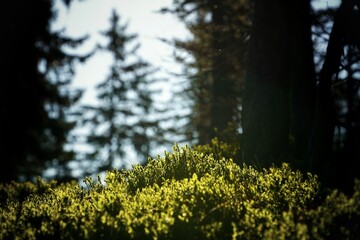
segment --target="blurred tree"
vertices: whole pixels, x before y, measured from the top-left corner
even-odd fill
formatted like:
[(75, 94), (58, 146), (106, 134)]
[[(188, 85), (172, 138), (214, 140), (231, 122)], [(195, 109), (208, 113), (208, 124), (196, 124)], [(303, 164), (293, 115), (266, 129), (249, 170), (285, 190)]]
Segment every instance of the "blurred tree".
[(113, 58), (113, 63), (110, 68), (109, 76), (97, 86), (99, 104), (95, 106), (85, 106), (87, 114), (84, 123), (92, 130), (87, 138), (87, 143), (93, 147), (93, 151), (87, 155), (87, 159), (96, 162), (97, 170), (101, 171), (123, 166), (125, 157), (130, 157), (127, 153), (132, 151), (128, 148), (132, 146), (136, 153), (143, 161), (147, 159), (155, 143), (161, 139), (161, 136), (157, 136), (158, 124), (155, 119), (152, 95), (157, 92), (151, 85), (157, 81), (151, 77), (156, 70), (143, 60), (136, 55), (139, 45), (133, 43), (137, 36), (126, 33), (127, 25), (122, 25), (118, 14), (114, 10), (110, 19), (111, 25), (109, 29), (103, 32), (104, 37), (108, 38), (108, 43), (104, 46), (100, 46), (100, 49), (111, 54)]
[(223, 132), (232, 124), (232, 135), (236, 135), (241, 125), (240, 112), (242, 97), (242, 90), (245, 78), (247, 45), (247, 41), (250, 24), (249, 16), (252, 11), (248, 1), (212, 0), (201, 1), (197, 0), (184, 0), (182, 1), (174, 1), (172, 8), (161, 9), (164, 13), (169, 12), (174, 14), (185, 23), (192, 35), (192, 39), (186, 40), (175, 39), (171, 44), (177, 46), (176, 60), (185, 66), (183, 75), (189, 83), (180, 93), (184, 99), (190, 100), (190, 113), (185, 116), (187, 123), (183, 129), (186, 140), (194, 143), (209, 144), (211, 139)]
[[(75, 40), (64, 37), (61, 32), (51, 32), (50, 23), (54, 20), (56, 15), (53, 9), (53, 0), (23, 0), (19, 1), (6, 1), (4, 11), (1, 17), (1, 25), (3, 40), (1, 47), (2, 56), (0, 98), (0, 139), (1, 153), (0, 182), (6, 182), (11, 180), (28, 179), (41, 174), (46, 167), (57, 166), (59, 177), (66, 176), (66, 163), (73, 158), (73, 152), (63, 148), (68, 141), (68, 134), (74, 125), (66, 118), (65, 114), (76, 100), (80, 97), (80, 92), (71, 92), (67, 87), (71, 80), (73, 70), (72, 66), (76, 60), (84, 61), (86, 57), (68, 54), (63, 50), (64, 46), (74, 48), (83, 42), (85, 38)], [(68, 5), (71, 1), (63, 1)]]
[[(318, 80), (319, 81), (318, 88), (316, 106), (316, 116), (314, 130), (310, 150), (310, 157), (314, 164), (313, 168), (319, 174), (323, 181), (331, 185), (337, 186), (348, 191), (352, 190), (353, 177), (359, 178), (360, 174), (356, 167), (359, 155), (358, 150), (360, 146), (359, 115), (358, 113), (360, 108), (359, 102), (360, 98), (359, 86), (360, 52), (360, 1), (356, 0), (343, 0), (336, 11), (324, 11), (319, 13), (320, 17), (318, 22), (324, 31), (316, 36), (328, 41), (326, 53), (322, 59), (322, 67), (319, 73)], [(330, 32), (327, 27), (332, 20), (333, 24)], [(329, 18), (329, 12), (333, 18)]]

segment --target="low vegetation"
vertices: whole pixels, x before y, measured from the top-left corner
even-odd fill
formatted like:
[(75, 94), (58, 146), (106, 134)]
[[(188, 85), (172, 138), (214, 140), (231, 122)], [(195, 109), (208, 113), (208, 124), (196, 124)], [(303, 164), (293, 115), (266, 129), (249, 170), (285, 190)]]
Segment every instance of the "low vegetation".
[(216, 158), (207, 147), (194, 150), (188, 147), (180, 148), (176, 145), (171, 152), (152, 160), (144, 167), (137, 165), (130, 170), (113, 170), (107, 172), (105, 179), (99, 177), (96, 181), (90, 178), (84, 180), (87, 187), (81, 187), (77, 182), (65, 183), (47, 182), (39, 178), (35, 183), (13, 183), (0, 186), (0, 239), (252, 239), (348, 239), (357, 239), (360, 235), (360, 182), (356, 181), (353, 195), (349, 196), (335, 190), (324, 192), (316, 176), (309, 173), (304, 174), (291, 168), (286, 162), (280, 167), (271, 167), (267, 169), (258, 170), (246, 165), (240, 166), (234, 163), (232, 159), (221, 156), (221, 151), (217, 151)]

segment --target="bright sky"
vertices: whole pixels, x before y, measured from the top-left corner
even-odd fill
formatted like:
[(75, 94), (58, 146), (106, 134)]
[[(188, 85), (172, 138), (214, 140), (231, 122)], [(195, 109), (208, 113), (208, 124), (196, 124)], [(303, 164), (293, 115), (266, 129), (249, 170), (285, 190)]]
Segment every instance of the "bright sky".
[[(52, 26), (56, 29), (66, 28), (66, 34), (72, 37), (79, 37), (90, 33), (90, 38), (86, 44), (81, 48), (81, 52), (86, 52), (93, 48), (97, 42), (104, 42), (104, 38), (98, 33), (109, 28), (110, 24), (109, 18), (113, 9), (116, 9), (121, 18), (121, 24), (128, 23), (127, 33), (134, 34), (138, 34), (138, 40), (141, 45), (138, 54), (154, 66), (164, 70), (159, 73), (166, 77), (166, 71), (179, 71), (179, 66), (174, 61), (172, 57), (173, 48), (162, 42), (157, 38), (173, 39), (174, 37), (181, 38), (187, 38), (188, 32), (182, 23), (178, 21), (174, 15), (157, 13), (161, 8), (171, 6), (173, 0), (95, 0), (75, 1), (71, 4), (70, 9), (66, 9), (62, 1), (56, 0), (55, 8), (60, 10), (56, 23)], [(94, 86), (106, 78), (111, 61), (110, 56), (99, 53), (94, 56), (85, 65), (79, 65), (76, 69), (76, 74), (73, 86), (87, 89), (82, 101), (86, 103), (94, 103), (96, 95), (94, 91)], [(164, 86), (165, 98), (168, 90), (168, 86)]]

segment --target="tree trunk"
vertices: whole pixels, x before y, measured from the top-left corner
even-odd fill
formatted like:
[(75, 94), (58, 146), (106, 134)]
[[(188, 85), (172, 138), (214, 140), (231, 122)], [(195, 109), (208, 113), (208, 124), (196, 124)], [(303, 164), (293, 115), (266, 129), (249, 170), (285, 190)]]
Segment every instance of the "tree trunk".
[[(310, 12), (309, 2), (296, 3), (279, 0), (256, 0), (249, 55), (243, 110), (244, 146), (244, 157), (247, 162), (254, 163), (264, 167), (268, 166), (272, 163), (279, 163), (283, 160), (289, 161), (288, 157), (290, 152), (289, 143), (290, 133), (290, 125), (292, 125), (297, 155), (301, 158), (306, 150), (309, 134), (306, 130), (311, 128), (314, 90), (314, 70), (312, 50)], [(293, 124), (291, 124), (291, 113), (293, 117)]]
[(335, 169), (335, 163), (331, 160), (333, 160), (332, 152), (334, 132), (335, 122), (335, 110), (334, 101), (331, 89), (333, 80), (338, 72), (341, 61), (341, 57), (343, 53), (343, 49), (346, 43), (348, 29), (352, 23), (347, 21), (348, 15), (353, 9), (357, 1), (351, 0), (343, 0), (335, 16), (333, 26), (328, 43), (326, 56), (319, 76), (319, 83), (317, 92), (316, 109), (316, 118), (310, 150), (310, 156), (313, 170), (319, 175), (321, 180), (326, 184), (332, 184), (336, 181), (340, 180), (333, 174), (339, 174)]
[(291, 135), (294, 139), (294, 155), (295, 159), (299, 160), (298, 167), (308, 171), (310, 165), (308, 156), (307, 155), (314, 119), (314, 110), (316, 94), (316, 76), (315, 71), (313, 47), (311, 27), (311, 10), (310, 1), (295, 1), (293, 4), (293, 9), (289, 10), (289, 21), (292, 25), (288, 31), (291, 43), (290, 50), (292, 54), (291, 58), (292, 66), (289, 70), (291, 85), (291, 117)]

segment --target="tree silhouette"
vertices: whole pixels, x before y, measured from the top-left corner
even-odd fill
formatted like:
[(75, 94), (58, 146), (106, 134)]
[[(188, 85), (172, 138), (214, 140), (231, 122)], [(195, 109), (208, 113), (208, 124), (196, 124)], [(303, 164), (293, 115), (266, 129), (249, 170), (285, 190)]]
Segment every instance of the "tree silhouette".
[(155, 134), (158, 128), (158, 123), (151, 117), (154, 113), (154, 109), (152, 97), (153, 92), (151, 84), (157, 81), (151, 77), (155, 70), (146, 62), (136, 55), (139, 45), (134, 43), (137, 36), (126, 33), (127, 25), (121, 24), (119, 15), (114, 10), (110, 20), (110, 28), (103, 32), (103, 36), (107, 38), (108, 42), (105, 46), (101, 46), (100, 49), (111, 54), (113, 58), (113, 63), (110, 68), (110, 72), (107, 78), (97, 86), (99, 104), (95, 106), (85, 106), (87, 113), (84, 122), (91, 130), (90, 134), (87, 137), (87, 143), (93, 147), (93, 151), (87, 155), (87, 159), (93, 161), (98, 166), (98, 170), (102, 171), (111, 169), (115, 167), (122, 167), (126, 161), (124, 158), (128, 157), (129, 146), (133, 147), (140, 160), (146, 161), (156, 141)]
[[(315, 171), (322, 177), (323, 181), (332, 185), (338, 186), (348, 191), (352, 191), (352, 187), (353, 178), (360, 176), (356, 168), (356, 164), (358, 154), (356, 149), (359, 145), (359, 132), (357, 124), (358, 120), (357, 115), (358, 106), (357, 99), (359, 98), (358, 83), (359, 76), (355, 73), (358, 71), (360, 62), (360, 30), (359, 26), (360, 14), (359, 15), (360, 2), (351, 0), (343, 0), (335, 13), (332, 30), (329, 35), (326, 53), (318, 79), (319, 83), (318, 85), (316, 107), (316, 116), (310, 151), (310, 157), (313, 162)], [(345, 138), (342, 142), (343, 146), (337, 147), (334, 143), (334, 132), (336, 126), (345, 129)], [(345, 111), (346, 117), (341, 120), (341, 114)], [(339, 106), (339, 104), (346, 104), (346, 108)]]
[(251, 9), (248, 1), (224, 1), (210, 0), (204, 1), (191, 0), (187, 1), (174, 1), (173, 8), (161, 9), (165, 13), (169, 12), (176, 15), (180, 20), (184, 22), (192, 34), (192, 38), (188, 40), (175, 39), (172, 43), (177, 49), (176, 60), (184, 66), (183, 74), (189, 84), (180, 93), (183, 97), (182, 99), (190, 103), (187, 107), (191, 110), (189, 115), (185, 116), (187, 123), (182, 129), (187, 140), (194, 143), (205, 144), (228, 128), (229, 124), (235, 126), (231, 134), (236, 135), (236, 131), (240, 126), (240, 107), (242, 100), (242, 90), (245, 78), (246, 67), (245, 62), (247, 50), (247, 40), (250, 23), (250, 18)]
[[(67, 54), (62, 50), (63, 46), (75, 47), (83, 42), (85, 38), (75, 40), (64, 37), (62, 32), (50, 32), (50, 24), (55, 18), (55, 13), (52, 7), (53, 1), (49, 0), (39, 1), (35, 0), (23, 1), (6, 1), (6, 13), (2, 15), (1, 25), (3, 39), (2, 50), (3, 63), (1, 67), (0, 108), (0, 129), (1, 163), (0, 178), (1, 182), (13, 180), (28, 179), (40, 174), (46, 168), (54, 165), (59, 166), (59, 175), (66, 175), (66, 163), (73, 158), (73, 153), (64, 149), (64, 145), (68, 142), (68, 134), (74, 125), (65, 117), (65, 113), (78, 98), (80, 93), (70, 92), (67, 87), (71, 79), (73, 70), (72, 66), (77, 59), (83, 61), (86, 57)], [(65, 1), (68, 5), (71, 1)]]
[(255, 7), (250, 42), (247, 77), (245, 87), (245, 94), (243, 107), (244, 147), (246, 158), (250, 161), (254, 161), (261, 166), (267, 166), (273, 162), (282, 161), (281, 157), (288, 156), (290, 149), (289, 138), (294, 138), (297, 157), (303, 158), (307, 150), (307, 145), (312, 127), (312, 117), (315, 95), (315, 76), (312, 51), (310, 2), (300, 1), (293, 4), (283, 1), (260, 1), (255, 1)]

